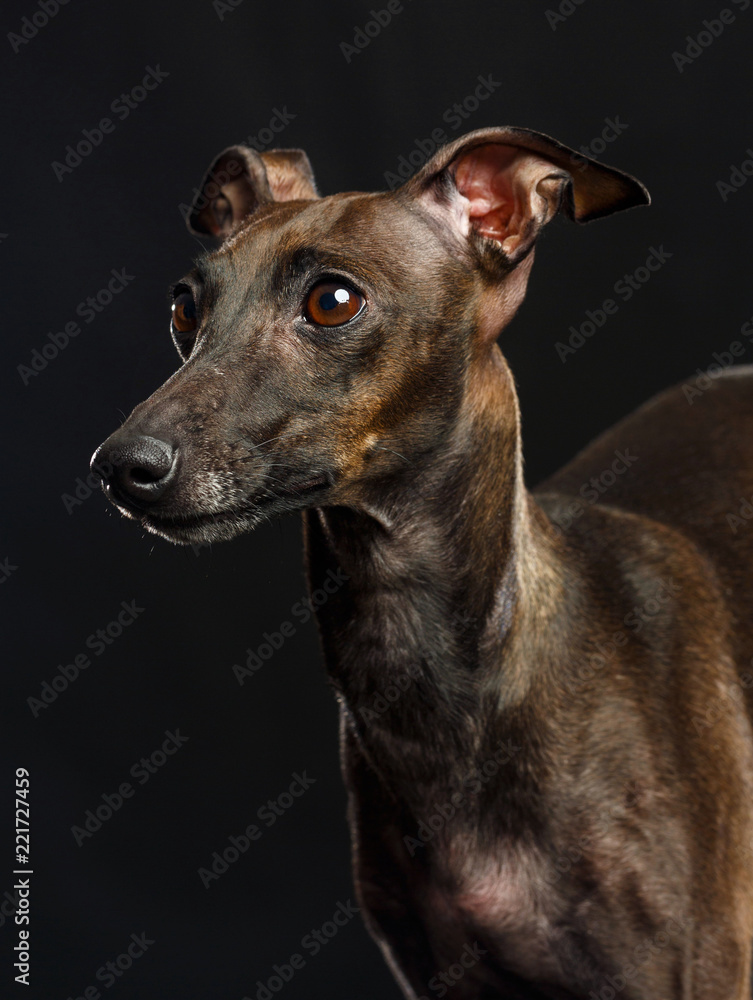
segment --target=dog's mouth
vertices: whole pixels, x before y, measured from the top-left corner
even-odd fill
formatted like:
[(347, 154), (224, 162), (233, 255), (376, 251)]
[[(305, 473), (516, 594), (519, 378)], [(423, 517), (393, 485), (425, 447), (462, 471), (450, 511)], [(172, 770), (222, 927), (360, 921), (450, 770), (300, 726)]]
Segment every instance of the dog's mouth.
[(194, 511), (161, 513), (156, 507), (139, 506), (130, 499), (126, 500), (110, 485), (106, 490), (108, 497), (126, 516), (138, 521), (149, 531), (173, 542), (187, 544), (228, 540), (243, 532), (251, 530), (263, 521), (277, 515), (313, 506), (332, 485), (332, 477), (325, 472), (292, 483), (259, 490), (243, 502), (218, 511)]

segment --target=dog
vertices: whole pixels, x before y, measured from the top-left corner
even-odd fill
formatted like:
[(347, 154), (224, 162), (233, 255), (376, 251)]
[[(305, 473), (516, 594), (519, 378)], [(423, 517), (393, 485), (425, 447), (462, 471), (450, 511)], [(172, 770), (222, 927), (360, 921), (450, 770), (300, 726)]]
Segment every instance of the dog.
[[(539, 234), (558, 212), (580, 223), (650, 202), (641, 182), (528, 129), (488, 127), (443, 147), (406, 183), (392, 192), (318, 195), (308, 158), (301, 150), (227, 149), (212, 163), (187, 217), (190, 230), (220, 240), (173, 288), (172, 334), (183, 366), (102, 445), (92, 459), (108, 498), (128, 517), (173, 543), (227, 540), (282, 512), (302, 510), (309, 586), (342, 581), (317, 612), (326, 666), (341, 709), (342, 769), (348, 792), (355, 883), (364, 918), (407, 998), (566, 1000), (740, 1000), (751, 997), (753, 790), (753, 528), (731, 530), (729, 518), (753, 492), (753, 370), (736, 367), (717, 379), (692, 407), (680, 388), (669, 389), (607, 432), (532, 494), (524, 486), (519, 409), (513, 378), (495, 341), (523, 301)], [(611, 483), (584, 504), (586, 483)]]

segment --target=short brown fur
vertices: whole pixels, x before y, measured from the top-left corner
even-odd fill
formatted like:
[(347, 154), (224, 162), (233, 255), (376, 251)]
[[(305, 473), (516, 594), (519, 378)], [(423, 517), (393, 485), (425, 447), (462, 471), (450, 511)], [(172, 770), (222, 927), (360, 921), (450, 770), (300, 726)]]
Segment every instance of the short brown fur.
[[(519, 129), (488, 129), (453, 142), (394, 194), (318, 196), (302, 152), (226, 149), (207, 176), (190, 224), (226, 238), (177, 287), (197, 308), (196, 333), (178, 343), (185, 365), (130, 417), (94, 456), (111, 500), (150, 530), (178, 543), (226, 539), (279, 512), (303, 509), (311, 590), (341, 581), (318, 614), (327, 668), (341, 707), (342, 765), (348, 792), (356, 885), (364, 917), (408, 998), (449, 995), (456, 1000), (628, 998), (632, 1000), (742, 1000), (751, 996), (753, 801), (753, 528), (733, 517), (753, 491), (753, 369), (733, 369), (690, 407), (681, 388), (670, 389), (605, 434), (531, 495), (524, 486), (518, 404), (512, 377), (495, 341), (522, 301), (539, 231), (558, 210), (580, 222), (649, 201), (639, 181), (593, 162), (571, 175), (572, 151), (545, 136)], [(364, 300), (362, 312), (339, 329), (317, 329), (301, 304), (323, 279), (341, 281)], [(582, 503), (588, 483), (611, 469), (610, 489)]]

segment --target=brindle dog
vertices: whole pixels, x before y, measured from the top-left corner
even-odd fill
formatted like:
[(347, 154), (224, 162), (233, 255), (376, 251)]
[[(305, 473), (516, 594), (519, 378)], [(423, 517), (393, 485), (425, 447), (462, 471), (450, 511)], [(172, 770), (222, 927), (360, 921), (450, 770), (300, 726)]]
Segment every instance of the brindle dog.
[(319, 198), (306, 156), (300, 151), (225, 150), (205, 178), (188, 223), (222, 240), (175, 286), (172, 331), (184, 365), (97, 450), (106, 493), (122, 512), (171, 542), (190, 543), (228, 539), (283, 511), (303, 510), (310, 587), (343, 581), (318, 612), (328, 672), (342, 710), (342, 764), (349, 795), (356, 885), (365, 920), (408, 997), (600, 998), (738, 1000), (749, 996), (752, 928), (753, 748), (749, 712), (753, 706), (753, 527), (730, 519), (753, 492), (753, 374), (737, 368), (715, 381), (691, 407), (680, 388), (665, 392), (606, 433), (532, 495), (523, 484), (519, 411), (513, 379), (495, 341), (523, 300), (539, 231), (560, 211), (580, 223), (649, 201), (641, 183), (530, 130), (503, 128), (476, 131), (443, 148), (405, 185), (391, 193), (348, 193)]

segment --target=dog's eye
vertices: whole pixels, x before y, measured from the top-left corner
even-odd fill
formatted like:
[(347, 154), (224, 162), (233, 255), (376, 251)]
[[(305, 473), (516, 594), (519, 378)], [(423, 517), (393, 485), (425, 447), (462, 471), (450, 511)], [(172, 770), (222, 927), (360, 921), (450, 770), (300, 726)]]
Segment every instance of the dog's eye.
[(172, 305), (171, 334), (176, 347), (182, 359), (186, 361), (192, 352), (196, 337), (196, 332), (198, 325), (196, 303), (190, 290), (177, 293)]
[(177, 333), (184, 334), (191, 333), (196, 329), (197, 321), (197, 315), (196, 308), (193, 296), (190, 292), (182, 292), (175, 299), (172, 305), (172, 322)]
[(306, 318), (317, 325), (329, 327), (342, 325), (352, 319), (360, 313), (364, 305), (364, 299), (362, 295), (346, 284), (341, 282), (326, 281), (316, 285), (310, 292), (305, 305)]

